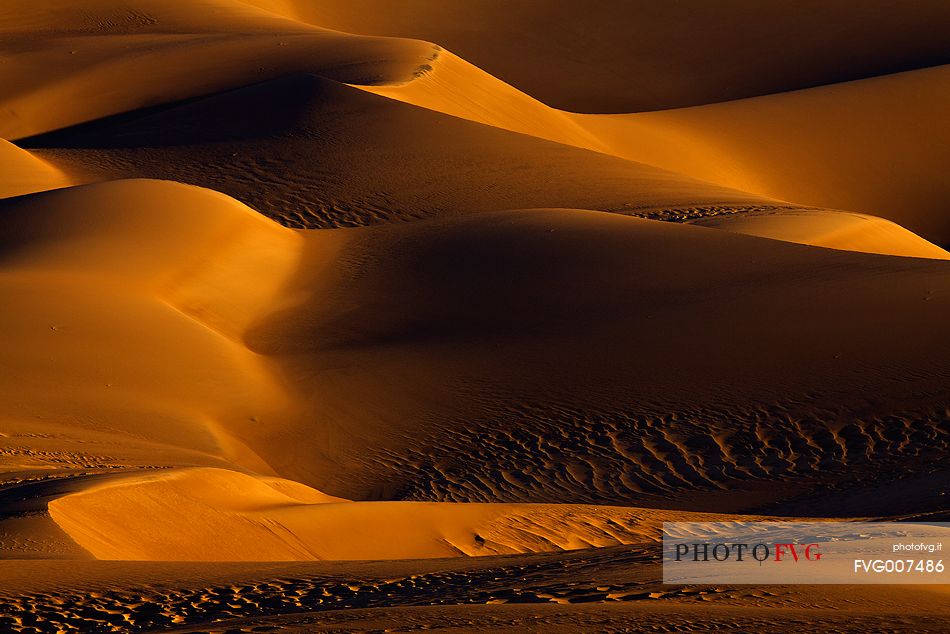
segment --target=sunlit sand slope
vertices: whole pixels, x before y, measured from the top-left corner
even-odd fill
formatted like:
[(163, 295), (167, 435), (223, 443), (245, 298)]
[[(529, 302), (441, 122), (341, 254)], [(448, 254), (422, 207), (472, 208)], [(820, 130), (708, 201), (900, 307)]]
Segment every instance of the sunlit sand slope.
[(446, 51), (441, 51), (427, 72), (409, 83), (362, 88), (398, 100), (489, 125), (626, 158), (766, 197), (808, 205), (865, 212), (888, 218), (942, 245), (950, 243), (950, 217), (945, 202), (950, 196), (945, 173), (950, 164), (950, 127), (944, 114), (950, 105), (950, 65), (825, 87), (701, 107), (633, 115), (571, 115), (548, 107)]
[[(646, 503), (709, 511), (750, 508), (812, 490), (809, 513), (921, 512), (937, 508), (945, 471), (932, 458), (948, 446), (940, 395), (950, 370), (939, 342), (950, 299), (939, 291), (950, 272), (945, 262), (813, 249), (706, 228), (579, 210), (510, 211), (354, 230), (297, 232), (281, 227), (221, 194), (169, 182), (119, 181), (20, 197), (0, 204), (3, 302), (19, 309), (3, 313), (3, 364), (19, 369), (3, 381), (3, 447), (13, 458), (11, 500), (23, 499), (17, 488), (45, 500), (100, 484), (93, 479), (62, 490), (35, 478), (55, 467), (62, 474), (97, 476), (145, 467), (214, 466), (248, 473), (204, 471), (117, 483), (53, 503), (53, 518), (94, 555), (164, 558), (186, 547), (157, 533), (150, 551), (136, 551), (131, 535), (99, 542), (80, 530), (94, 517), (115, 524), (128, 515), (154, 522), (166, 497), (178, 508), (210, 508), (204, 526), (225, 530), (235, 513), (253, 512), (247, 536), (269, 558), (390, 556), (346, 545), (292, 548), (263, 538), (259, 524), (270, 516), (307, 544), (327, 544), (333, 528), (317, 529), (314, 517), (334, 517), (337, 524), (406, 525), (406, 549), (391, 556), (448, 555), (494, 533), (480, 514), (457, 525), (435, 510), (427, 521), (409, 522), (400, 506), (295, 508), (302, 488), (274, 492), (274, 482), (254, 482), (255, 474), (278, 475), (338, 497), (463, 501)], [(885, 491), (910, 480), (915, 494), (892, 499)], [(497, 553), (527, 548), (525, 542), (497, 539)], [(236, 557), (236, 543), (221, 542), (217, 557)], [(227, 492), (245, 488), (263, 495), (245, 501)], [(750, 498), (742, 491), (767, 484), (769, 492)], [(870, 467), (889, 464), (886, 483)], [(134, 488), (129, 505), (113, 495)], [(260, 509), (290, 506), (273, 517)], [(105, 512), (110, 505), (129, 511), (119, 516)]]
[[(547, 113), (550, 128), (541, 124), (536, 136), (516, 133), (407, 104), (316, 76), (302, 75), (271, 81), (155, 112), (136, 114), (32, 140), (34, 146), (57, 149), (37, 150), (38, 154), (98, 178), (143, 177), (171, 179), (221, 190), (286, 225), (299, 228), (348, 227), (524, 207), (566, 206), (632, 213), (695, 206), (742, 208), (785, 204), (619, 158), (537, 138), (547, 129), (552, 137), (579, 129), (568, 120), (518, 92), (510, 110), (497, 115), (506, 121), (527, 125), (539, 118), (534, 112)], [(436, 70), (417, 80), (447, 90), (458, 84), (440, 85)], [(512, 90), (477, 70), (469, 68), (476, 80)], [(441, 93), (422, 88), (425, 94), (437, 99)], [(460, 106), (467, 109), (473, 104), (469, 99)]]
[(323, 27), (356, 33), (416, 38), (439, 43), (492, 74), (555, 107), (580, 112), (627, 112), (695, 105), (804, 88), (950, 62), (946, 31), (950, 18), (950, 8), (940, 0), (915, 1), (913, 10), (894, 0), (863, 1), (781, 0), (752, 4), (744, 0), (680, 3), (663, 0), (563, 2), (540, 0), (495, 0), (475, 2), (447, 2), (436, 0), (244, 0), (250, 4)]
[(802, 211), (796, 211), (726, 214), (690, 221), (691, 224), (764, 237), (830, 248), (893, 255), (941, 259), (950, 259), (950, 253), (928, 242), (892, 222), (867, 215), (827, 210)]
[[(99, 559), (135, 560), (268, 561), (326, 559), (341, 560), (398, 559), (542, 552), (650, 541), (662, 520), (687, 518), (686, 514), (652, 512), (644, 509), (574, 505), (463, 504), (408, 502), (350, 502), (332, 498), (297, 483), (270, 478), (259, 478), (221, 469), (195, 469), (113, 480), (55, 500), (49, 506), (53, 519), (77, 542)], [(721, 516), (692, 515), (697, 521), (716, 520)]]
[(862, 212), (887, 218), (939, 245), (950, 245), (950, 181), (944, 177), (950, 164), (950, 119), (945, 115), (950, 105), (950, 65), (794, 92), (687, 109), (638, 115), (580, 117), (588, 128), (612, 144), (613, 151), (619, 155), (736, 188), (802, 204)]
[[(530, 501), (655, 502), (710, 511), (726, 498), (743, 507), (736, 482), (790, 480), (810, 489), (815, 478), (848, 479), (858, 488), (846, 493), (823, 485), (814, 490), (813, 507), (840, 495), (837, 509), (906, 508), (939, 505), (940, 477), (922, 475), (940, 467), (930, 462), (947, 444), (945, 384), (950, 370), (941, 345), (950, 298), (942, 290), (950, 276), (947, 262), (818, 249), (699, 227), (578, 210), (538, 210), (484, 214), (351, 231), (344, 257), (326, 271), (320, 291), (247, 334), (251, 348), (280, 359), (288, 380), (319, 414), (323, 437), (295, 450), (323, 458), (285, 462), (282, 474), (343, 497)], [(915, 495), (869, 497), (857, 491), (877, 478), (872, 472), (881, 461), (894, 465), (889, 477), (920, 477)], [(722, 497), (669, 497), (672, 491), (726, 487)], [(757, 501), (790, 493), (773, 484)], [(317, 255), (320, 232), (307, 237)]]
[(55, 167), (7, 141), (0, 139), (0, 163), (3, 171), (0, 177), (0, 198), (15, 196), (71, 185), (70, 179)]
[[(281, 407), (285, 396), (260, 359), (242, 344), (241, 336), (263, 306), (268, 306), (285, 279), (297, 270), (301, 238), (221, 194), (168, 182), (127, 181), (62, 190), (4, 201), (0, 210), (0, 255), (3, 304), (17, 309), (2, 311), (2, 365), (17, 369), (0, 377), (4, 423), (9, 433), (46, 432), (62, 439), (32, 456), (13, 456), (26, 460), (22, 467), (53, 463), (66, 468), (125, 463), (151, 465), (229, 460), (265, 471), (269, 468), (220, 426), (223, 421), (248, 423)], [(94, 420), (96, 446), (77, 444)]]
[(138, 0), (120, 3), (113, 0), (96, 0), (79, 4), (65, 0), (38, 3), (25, 0), (9, 0), (0, 7), (0, 52), (6, 61), (0, 67), (0, 137), (16, 139), (134, 109), (177, 101), (299, 72), (314, 72), (348, 82), (372, 83), (407, 80), (434, 53), (432, 45), (423, 42), (346, 35), (278, 17), (234, 0)]

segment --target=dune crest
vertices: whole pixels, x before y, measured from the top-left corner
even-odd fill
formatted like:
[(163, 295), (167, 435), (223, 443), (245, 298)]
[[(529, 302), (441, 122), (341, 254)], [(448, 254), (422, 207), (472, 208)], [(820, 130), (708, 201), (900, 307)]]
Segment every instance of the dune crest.
[(0, 7), (0, 51), (11, 61), (0, 67), (0, 137), (16, 140), (136, 109), (177, 102), (296, 73), (311, 72), (341, 81), (367, 84), (404, 81), (432, 54), (432, 44), (418, 41), (344, 34), (278, 17), (235, 0), (169, 0), (135, 0), (119, 5), (111, 0), (96, 0), (78, 7), (68, 0), (40, 3), (15, 0)]
[(945, 26), (950, 18), (950, 10), (942, 0), (922, 0), (909, 12), (901, 2), (879, 0), (871, 5), (862, 0), (775, 0), (752, 7), (745, 0), (681, 3), (664, 0), (560, 2), (545, 0), (476, 1), (400, 0), (243, 0), (247, 3), (296, 20), (351, 33), (405, 37), (435, 42), (547, 104), (561, 109), (592, 113), (613, 113), (668, 109), (731, 100), (851, 80), (950, 62)]
[(578, 124), (569, 113), (551, 108), (442, 48), (435, 58), (421, 69), (412, 80), (401, 84), (377, 86), (355, 85), (362, 90), (479, 123), (595, 151), (609, 152), (609, 146)]
[[(4, 201), (0, 207), (0, 263), (0, 294), (20, 310), (3, 312), (3, 362), (20, 368), (19, 372), (0, 381), (7, 405), (3, 419), (16, 430), (25, 419), (48, 418), (54, 429), (82, 427), (87, 416), (95, 416), (123, 450), (125, 465), (155, 465), (169, 459), (187, 464), (231, 461), (268, 473), (269, 467), (234, 432), (234, 427), (251, 426), (286, 408), (286, 394), (264, 361), (243, 344), (244, 330), (274, 308), (277, 294), (296, 269), (302, 248), (299, 237), (222, 194), (170, 182), (134, 180), (67, 188)], [(85, 452), (98, 450), (77, 445), (67, 465), (96, 464)], [(30, 362), (39, 352), (46, 363)]]
[(950, 245), (950, 182), (944, 176), (950, 161), (950, 123), (945, 115), (950, 103), (950, 64), (925, 69), (821, 87), (685, 109), (629, 115), (591, 116), (577, 115), (583, 126), (610, 144), (614, 154), (734, 188), (804, 205), (852, 211), (886, 218), (940, 246)]
[(689, 221), (690, 224), (780, 240), (836, 249), (891, 255), (949, 260), (950, 253), (890, 221), (868, 215), (826, 210), (797, 211), (726, 214)]
[(36, 157), (4, 139), (0, 139), (0, 162), (3, 166), (3, 173), (0, 179), (0, 198), (4, 198), (68, 186), (72, 184), (71, 180), (61, 171), (46, 161)]
[(653, 540), (656, 527), (664, 520), (692, 518), (697, 521), (719, 518), (715, 515), (649, 511), (645, 509), (563, 504), (465, 504), (410, 502), (353, 502), (336, 498), (287, 480), (257, 477), (232, 471), (204, 468), (117, 479), (57, 498), (48, 505), (52, 518), (69, 536), (98, 559), (185, 561), (274, 561), (402, 559), (530, 553), (612, 546)]
[[(0, 632), (185, 632), (450, 630), (577, 631), (895, 631), (947, 633), (946, 588), (898, 585), (906, 578), (877, 577), (887, 585), (793, 585), (782, 575), (762, 586), (664, 583), (661, 532), (701, 534), (666, 522), (713, 521), (730, 542), (736, 520), (825, 521), (937, 522), (946, 519), (950, 468), (950, 179), (950, 4), (940, 0), (803, 0), (684, 2), (661, 0), (4, 0), (0, 16)], [(818, 526), (807, 541), (831, 538)]]

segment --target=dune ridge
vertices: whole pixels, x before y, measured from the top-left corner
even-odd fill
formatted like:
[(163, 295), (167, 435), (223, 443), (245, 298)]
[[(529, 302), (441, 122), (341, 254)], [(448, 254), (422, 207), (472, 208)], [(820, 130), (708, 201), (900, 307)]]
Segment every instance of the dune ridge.
[(894, 0), (877, 1), (872, 6), (858, 0), (834, 2), (777, 0), (753, 7), (743, 0), (680, 4), (659, 0), (628, 2), (597, 0), (584, 3), (552, 3), (541, 0), (490, 0), (444, 3), (422, 0), (405, 0), (396, 5), (386, 0), (244, 0), (248, 4), (297, 20), (350, 33), (398, 36), (437, 42), (506, 82), (556, 108), (589, 113), (616, 113), (684, 107), (770, 94), (950, 63), (945, 31), (950, 17), (946, 4), (936, 0), (916, 3), (914, 12)]
[(618, 545), (650, 540), (662, 519), (693, 517), (705, 519), (721, 517), (713, 515), (651, 512), (647, 510), (604, 506), (505, 504), (467, 504), (408, 502), (351, 502), (327, 496), (300, 484), (278, 479), (263, 479), (219, 469), (191, 469), (118, 479), (52, 500), (49, 506), (51, 516), (64, 531), (98, 559), (180, 561), (270, 561), (398, 559), (531, 553)]
[[(222, 194), (170, 182), (135, 180), (80, 186), (0, 202), (3, 300), (20, 308), (4, 319), (4, 362), (22, 370), (3, 386), (10, 436), (0, 440), (27, 470), (62, 468), (93, 476), (78, 487), (52, 493), (51, 517), (69, 538), (96, 556), (114, 558), (359, 558), (494, 554), (624, 542), (639, 534), (634, 525), (592, 509), (544, 507), (541, 521), (521, 507), (348, 503), (311, 505), (324, 497), (440, 501), (622, 501), (631, 507), (700, 488), (706, 495), (679, 497), (680, 510), (712, 511), (716, 493), (777, 478), (825, 497), (827, 506), (847, 507), (848, 488), (876, 483), (869, 466), (884, 458), (893, 464), (890, 477), (908, 478), (948, 445), (940, 411), (921, 416), (950, 370), (932, 341), (913, 344), (880, 338), (879, 331), (938, 324), (946, 297), (931, 290), (950, 273), (943, 262), (820, 250), (712, 229), (585, 210), (550, 209), (497, 212), (350, 230), (303, 232), (284, 228)], [(20, 449), (20, 429), (46, 429), (86, 455)], [(942, 478), (940, 471), (900, 503), (907, 513), (933, 508)], [(746, 329), (742, 340), (708, 337), (747, 312), (778, 311)], [(861, 424), (844, 424), (821, 394), (832, 389), (835, 409), (855, 405), (864, 411)], [(929, 376), (907, 386), (888, 379), (894, 372), (925, 362)], [(199, 535), (232, 530), (247, 538), (209, 548)], [(94, 444), (73, 444), (91, 417), (106, 434)], [(166, 530), (118, 530), (129, 515), (149, 524), (165, 516)], [(400, 526), (405, 537), (392, 546), (373, 537), (379, 526)], [(892, 307), (855, 329), (851, 313), (886, 304)], [(747, 395), (718, 414), (713, 405), (741, 387)], [(331, 541), (345, 526), (363, 526), (362, 539)], [(765, 420), (782, 416), (794, 431), (771, 429)], [(51, 366), (27, 362), (38, 349), (55, 362)], [(164, 470), (155, 475), (115, 477), (144, 467)], [(98, 350), (106, 339), (121, 353), (105, 358)], [(627, 528), (602, 536), (607, 518)], [(818, 307), (823, 305), (821, 321), (801, 319)], [(685, 296), (704, 308), (682, 312)], [(674, 364), (676, 378), (663, 372), (661, 358)], [(52, 382), (60, 387), (54, 398), (43, 388)], [(542, 403), (536, 409), (513, 406), (522, 401)], [(25, 479), (15, 486), (50, 488)], [(869, 384), (880, 402), (866, 399)], [(822, 348), (834, 340), (836, 355)], [(535, 524), (559, 529), (520, 529)]]
[[(14, 0), (2, 8), (4, 44), (0, 48), (13, 60), (0, 69), (4, 90), (0, 98), (0, 137), (15, 140), (139, 108), (176, 102), (299, 72), (315, 72), (341, 81), (374, 83), (406, 80), (431, 56), (432, 44), (417, 41), (348, 35), (280, 18), (236, 1), (220, 0), (181, 1), (138, 0), (118, 6), (110, 0), (98, 0), (79, 9), (66, 0), (43, 4)], [(89, 26), (77, 29), (77, 21)]]
[(662, 585), (659, 538), (662, 522), (813, 519), (930, 522), (948, 519), (950, 244), (946, 203), (948, 61), (946, 3), (775, 2), (765, 6), (730, 0), (699, 7), (658, 1), (569, 3), (339, 0), (10, 0), (0, 6), (0, 460), (0, 630), (13, 632), (314, 631), (408, 629), (551, 631), (703, 630), (944, 631), (945, 588)]
[(35, 156), (4, 139), (0, 139), (0, 162), (2, 162), (4, 171), (3, 178), (0, 182), (0, 198), (12, 197), (35, 192), (62, 187), (74, 184), (63, 172), (47, 162)]

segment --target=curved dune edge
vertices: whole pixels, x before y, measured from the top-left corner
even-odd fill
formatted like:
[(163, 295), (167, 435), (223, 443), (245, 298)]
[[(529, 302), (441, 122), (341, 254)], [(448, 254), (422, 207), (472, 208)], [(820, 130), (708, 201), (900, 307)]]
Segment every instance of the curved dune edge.
[(950, 199), (950, 182), (945, 176), (950, 156), (950, 121), (945, 115), (950, 98), (950, 64), (845, 83), (677, 110), (626, 115), (574, 115), (578, 123), (609, 144), (614, 155), (678, 172), (722, 185), (808, 206), (865, 213), (886, 218), (940, 245), (950, 244), (950, 217), (946, 201)]
[(373, 84), (406, 81), (432, 54), (432, 44), (413, 40), (347, 34), (289, 20), (236, 1), (218, 0), (143, 0), (121, 4), (108, 0), (84, 2), (82, 8), (67, 0), (38, 3), (13, 0), (0, 6), (0, 53), (7, 61), (0, 69), (0, 137), (16, 140), (146, 107), (172, 103), (298, 73), (314, 73), (339, 81)]
[(3, 171), (0, 177), (0, 199), (68, 186), (74, 184), (63, 172), (49, 163), (5, 140), (0, 138), (0, 163)]
[[(61, 424), (80, 424), (89, 415), (135, 454), (151, 455), (147, 464), (216, 462), (269, 472), (268, 464), (234, 434), (234, 427), (282, 417), (292, 401), (266, 360), (246, 347), (243, 333), (265, 313), (279, 306), (283, 287), (297, 270), (303, 247), (302, 238), (223, 194), (178, 183), (146, 180), (129, 180), (87, 185), (20, 197), (0, 202), (0, 254), (3, 258), (0, 293), (17, 311), (4, 311), (0, 319), (4, 334), (3, 364), (19, 370), (3, 387), (17, 397), (5, 399), (5, 420), (48, 418)], [(82, 453), (67, 462), (83, 464)]]
[[(64, 43), (56, 40), (0, 73), (8, 89), (0, 103), (0, 136), (20, 138), (114, 114), (240, 87), (295, 73), (313, 73), (387, 97), (479, 123), (635, 161), (767, 198), (816, 207), (847, 210), (885, 217), (937, 244), (950, 244), (950, 219), (944, 203), (950, 196), (944, 170), (949, 130), (944, 122), (948, 65), (849, 82), (698, 107), (630, 115), (579, 115), (554, 109), (451, 53), (425, 41), (351, 35), (284, 18), (243, 3), (221, 3), (212, 19), (198, 21), (191, 6), (178, 1), (161, 4), (142, 2), (143, 11), (129, 11), (130, 29), (107, 39), (88, 35), (93, 23)], [(15, 40), (32, 30), (65, 28), (59, 14), (26, 13), (30, 19), (13, 22), (8, 34)], [(88, 14), (109, 23), (117, 9), (104, 0)], [(128, 50), (142, 52), (130, 64)], [(161, 95), (154, 94), (155, 85), (165, 86)], [(238, 41), (232, 34), (250, 30)]]
[(691, 224), (719, 229), (736, 233), (834, 249), (888, 255), (950, 260), (950, 253), (891, 221), (863, 214), (831, 210), (797, 211), (727, 214), (687, 221)]
[(714, 520), (728, 516), (605, 506), (538, 504), (470, 504), (415, 502), (352, 502), (329, 496), (298, 483), (277, 478), (265, 478), (221, 469), (195, 468), (113, 480), (51, 501), (48, 512), (67, 535), (100, 560), (224, 561), (349, 560), (429, 558), (545, 552), (653, 541), (661, 521), (688, 517)]
[(855, 0), (821, 3), (821, 10), (802, 10), (801, 4), (786, 0), (773, 0), (750, 9), (746, 2), (682, 3), (654, 0), (585, 3), (542, 0), (508, 0), (500, 11), (496, 3), (424, 0), (242, 0), (279, 15), (323, 27), (353, 33), (405, 37), (436, 42), (553, 107), (580, 112), (628, 112), (656, 110), (725, 101), (857, 79), (942, 63), (950, 59), (942, 26), (946, 24), (950, 10), (937, 0), (917, 1), (914, 12), (903, 11), (898, 3), (877, 3), (870, 8)]
[[(882, 216), (939, 243), (950, 243), (950, 227), (943, 201), (950, 197), (945, 173), (947, 144), (934, 139), (950, 141), (950, 130), (944, 118), (950, 65), (845, 83), (678, 110), (624, 115), (580, 115), (551, 108), (444, 49), (417, 77), (407, 83), (382, 86), (353, 86), (373, 93), (479, 123), (611, 155), (772, 199)], [(879, 124), (883, 118), (892, 123), (884, 130)]]
[(585, 149), (610, 153), (609, 146), (576, 122), (571, 114), (548, 106), (448, 51), (440, 48), (437, 57), (423, 67), (411, 81), (399, 84), (375, 86), (355, 84), (350, 85), (365, 91), (460, 118)]

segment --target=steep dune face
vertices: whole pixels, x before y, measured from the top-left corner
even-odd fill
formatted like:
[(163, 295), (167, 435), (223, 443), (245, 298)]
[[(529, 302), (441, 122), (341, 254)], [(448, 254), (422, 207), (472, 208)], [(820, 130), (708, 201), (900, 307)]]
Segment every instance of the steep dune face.
[(918, 521), (946, 520), (950, 440), (950, 225), (948, 220), (950, 7), (946, 2), (727, 0), (714, 3), (379, 0), (8, 0), (0, 3), (0, 138), (0, 182), (0, 631), (213, 631), (438, 628), (574, 631), (653, 629), (832, 630), (945, 631), (946, 591), (672, 586), (660, 584), (658, 536), (661, 522), (865, 518)]
[(251, 476), (220, 469), (190, 469), (155, 475), (120, 479), (56, 499), (49, 505), (52, 518), (74, 539), (99, 559), (187, 561), (247, 561), (407, 559), (464, 555), (482, 556), (616, 545), (647, 540), (663, 515), (633, 509), (563, 505), (448, 504), (401, 502), (354, 503), (333, 498), (293, 482)]
[(397, 4), (386, 0), (244, 0), (248, 4), (320, 26), (353, 33), (407, 37), (437, 42), (499, 78), (555, 107), (580, 112), (630, 112), (698, 105), (851, 80), (950, 62), (946, 34), (950, 10), (941, 0), (917, 2), (910, 12), (902, 2), (849, 0), (836, 2), (775, 0), (754, 5), (742, 0), (722, 0), (715, 3), (681, 3), (653, 0), (634, 2), (595, 1), (553, 3), (542, 0), (497, 0), (446, 3), (435, 0), (406, 0)]
[[(142, 466), (175, 463), (220, 463), (225, 460), (268, 472), (269, 468), (227, 430), (226, 424), (250, 426), (285, 406), (285, 395), (262, 361), (241, 343), (242, 332), (274, 298), (284, 279), (297, 268), (300, 238), (225, 196), (174, 183), (128, 181), (61, 190), (5, 201), (0, 210), (2, 275), (0, 279), (4, 305), (17, 307), (2, 313), (3, 364), (18, 370), (1, 378), (5, 425), (21, 432), (27, 427), (64, 437), (64, 446), (38, 463), (61, 462), (67, 467), (80, 468), (110, 461), (95, 455), (111, 445), (119, 463)], [(106, 436), (87, 446), (76, 443), (91, 419)]]
[[(941, 245), (947, 243), (943, 166), (948, 163), (942, 118), (944, 68), (720, 105), (642, 115), (576, 116), (553, 110), (443, 50), (422, 74), (406, 84), (362, 89), (391, 99), (371, 99), (328, 80), (309, 77), (288, 78), (174, 107), (33, 140), (32, 146), (72, 147), (49, 154), (78, 170), (116, 177), (169, 178), (220, 189), (295, 227), (367, 225), (390, 218), (411, 219), (453, 212), (553, 204), (675, 218), (683, 208), (702, 215), (796, 206), (774, 200), (867, 212), (892, 220)], [(631, 164), (501, 133), (497, 128), (636, 161)], [(430, 167), (420, 171), (397, 170), (392, 153)], [(751, 195), (699, 183), (690, 176), (759, 195)], [(446, 117), (393, 103), (392, 99), (453, 116)], [(899, 113), (883, 131), (875, 123), (889, 113)], [(923, 86), (934, 94), (931, 100), (912, 99)], [(645, 163), (686, 175), (677, 177), (648, 168)], [(466, 156), (465, 172), (459, 170), (457, 154)], [(334, 166), (350, 164), (355, 168), (341, 171)], [(251, 112), (268, 113), (266, 117), (248, 117)], [(455, 116), (483, 125), (466, 125)]]
[(363, 90), (453, 116), (500, 128), (594, 151), (609, 152), (609, 146), (582, 127), (569, 113), (551, 108), (446, 50), (440, 50), (437, 55), (417, 77), (406, 83), (383, 86), (360, 86)]
[[(260, 325), (247, 338), (254, 350), (278, 357), (288, 380), (319, 414), (324, 435), (298, 451), (282, 473), (339, 496), (459, 500), (642, 502), (692, 487), (729, 488), (777, 477), (811, 488), (819, 477), (873, 480), (872, 466), (893, 451), (904, 456), (893, 472), (909, 476), (947, 445), (941, 394), (950, 369), (940, 351), (947, 297), (941, 291), (950, 272), (943, 261), (902, 259), (816, 249), (701, 228), (584, 211), (550, 210), (481, 214), (457, 219), (366, 229), (352, 234), (344, 258), (327, 272), (318, 295)], [(676, 497), (681, 507), (708, 510), (716, 496), (691, 499)], [(938, 486), (922, 484), (922, 498), (901, 505), (933, 504)], [(910, 340), (899, 334), (913, 331), (928, 333)], [(913, 374), (913, 384), (894, 379)]]
[(71, 183), (69, 178), (58, 169), (47, 162), (36, 157), (7, 141), (0, 138), (0, 162), (3, 166), (3, 176), (0, 180), (0, 198), (15, 196), (67, 186)]
[[(71, 538), (96, 556), (115, 558), (362, 558), (522, 552), (589, 544), (623, 543), (639, 530), (630, 516), (580, 509), (542, 509), (545, 519), (519, 508), (323, 504), (329, 495), (463, 501), (650, 502), (677, 494), (675, 507), (693, 510), (748, 508), (740, 490), (778, 479), (790, 487), (771, 487), (774, 499), (805, 490), (841, 510), (832, 486), (874, 486), (873, 463), (888, 462), (890, 480), (933, 474), (895, 507), (910, 512), (933, 508), (943, 475), (929, 460), (947, 446), (947, 431), (933, 400), (950, 374), (939, 338), (949, 301), (938, 290), (950, 273), (943, 262), (817, 250), (709, 229), (575, 209), (501, 212), (355, 230), (302, 233), (283, 228), (222, 195), (171, 182), (121, 181), (20, 197), (3, 203), (2, 299), (19, 310), (3, 314), (3, 363), (20, 371), (3, 384), (4, 425), (15, 434), (4, 441), (28, 470), (58, 467), (96, 477), (53, 496), (52, 517)], [(177, 471), (162, 476), (101, 481), (110, 464), (117, 468), (207, 466), (219, 470)], [(15, 451), (18, 433), (27, 429), (60, 438), (52, 452)], [(750, 313), (760, 316), (735, 337), (729, 326)], [(102, 434), (83, 446), (78, 442), (90, 420)], [(896, 335), (913, 327), (932, 333), (919, 341)], [(561, 526), (526, 536), (517, 525)], [(842, 407), (862, 411), (860, 422), (846, 422)], [(380, 531), (397, 531), (404, 539), (380, 543)], [(244, 537), (240, 542), (209, 539), (223, 531)], [(621, 533), (602, 532), (609, 518), (625, 527)], [(913, 384), (892, 381), (902, 372), (915, 373)], [(874, 512), (865, 499), (854, 512)]]
[(0, 137), (17, 139), (135, 109), (187, 99), (299, 72), (313, 72), (356, 84), (407, 80), (432, 55), (432, 45), (425, 42), (345, 35), (273, 16), (239, 2), (226, 0), (177, 1), (139, 0), (121, 5), (105, 0), (82, 4), (81, 9), (71, 2), (37, 3), (16, 0), (0, 9), (3, 39), (0, 49), (11, 61), (0, 68)]
[(950, 187), (944, 175), (950, 162), (950, 124), (945, 114), (950, 104), (950, 65), (802, 91), (674, 111), (631, 115), (581, 117), (586, 127), (612, 144), (613, 153), (732, 187), (802, 204), (863, 212), (887, 218), (941, 246), (950, 244), (950, 216), (945, 202), (950, 199)]
[(926, 241), (896, 224), (883, 219), (861, 214), (824, 210), (817, 211), (773, 212), (737, 214), (727, 214), (690, 221), (692, 224), (746, 234), (830, 248), (893, 255), (950, 260), (950, 253)]
[[(185, 105), (33, 139), (33, 145), (54, 148), (38, 152), (76, 170), (92, 172), (102, 178), (141, 177), (173, 179), (222, 191), (287, 225), (299, 228), (347, 227), (532, 206), (569, 206), (631, 213), (696, 205), (746, 207), (780, 203), (611, 156), (500, 129), (396, 101), (322, 78), (307, 75), (290, 77), (220, 94)], [(535, 120), (534, 107), (550, 113), (539, 126), (551, 138), (578, 128), (557, 128), (567, 120), (518, 92), (510, 110), (497, 111), (495, 102), (484, 101), (486, 115), (525, 125)], [(415, 81), (426, 82), (423, 94), (451, 104), (456, 86), (465, 86), (464, 77), (449, 85), (437, 82), (442, 62), (435, 60), (436, 70)], [(503, 84), (468, 66), (481, 87)], [(468, 99), (459, 108), (475, 107)]]
[(950, 243), (949, 214), (944, 202), (950, 198), (945, 172), (950, 163), (950, 128), (943, 114), (950, 105), (950, 65), (849, 83), (701, 107), (631, 115), (574, 115), (551, 109), (444, 50), (424, 75), (406, 84), (362, 88), (370, 92), (484, 124), (629, 159), (721, 185), (803, 205), (860, 211), (888, 218), (941, 245)]

